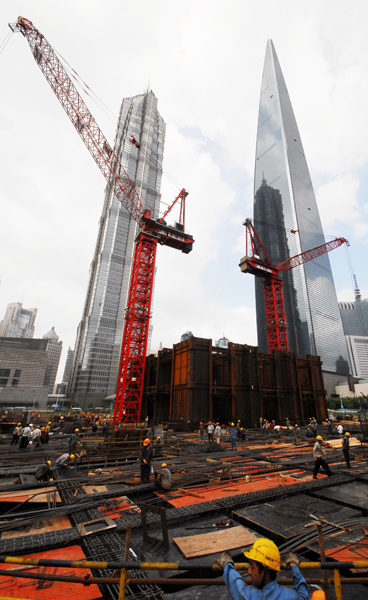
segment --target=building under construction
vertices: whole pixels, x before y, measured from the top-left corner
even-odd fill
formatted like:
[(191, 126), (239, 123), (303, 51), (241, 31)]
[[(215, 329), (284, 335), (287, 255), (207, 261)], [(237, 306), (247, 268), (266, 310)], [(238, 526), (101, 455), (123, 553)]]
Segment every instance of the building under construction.
[(299, 358), (296, 353), (276, 352), (270, 354), (260, 353), (257, 347), (229, 342), (228, 348), (213, 346), (211, 340), (192, 336), (168, 349), (163, 349), (156, 355), (149, 355), (146, 360), (145, 389), (142, 414), (146, 414), (156, 422), (176, 422), (186, 429), (197, 426), (200, 421), (211, 419), (227, 423), (236, 418), (247, 428), (258, 426), (261, 417), (281, 423), (288, 419), (302, 422), (311, 417), (322, 419), (327, 417), (322, 371), (322, 362), (318, 356), (308, 356), (304, 359)]

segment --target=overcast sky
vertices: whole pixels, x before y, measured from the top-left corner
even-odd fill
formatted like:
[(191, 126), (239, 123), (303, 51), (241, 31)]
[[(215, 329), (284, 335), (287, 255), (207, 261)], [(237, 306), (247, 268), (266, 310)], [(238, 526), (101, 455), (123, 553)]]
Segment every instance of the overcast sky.
[[(113, 143), (121, 99), (141, 93), (149, 86), (159, 99), (159, 110), (167, 125), (164, 159), (163, 200), (170, 203), (183, 186), (188, 190), (186, 222), (196, 241), (190, 256), (159, 246), (153, 317), (152, 348), (171, 347), (188, 328), (195, 336), (217, 339), (224, 335), (234, 342), (257, 345), (253, 277), (240, 274), (239, 260), (245, 253), (243, 219), (252, 216), (254, 159), (260, 88), (267, 39), (273, 39), (292, 102), (312, 178), (326, 236), (344, 236), (350, 240), (349, 257), (364, 297), (368, 297), (366, 258), (367, 249), (368, 176), (367, 109), (368, 5), (366, 0), (252, 0), (87, 0), (0, 0), (0, 44), (7, 40), (9, 23), (21, 15), (29, 19), (112, 111), (112, 120), (88, 96), (85, 100), (107, 138)], [(0, 205), (0, 320), (9, 302), (23, 302), (24, 308), (38, 307), (35, 338), (54, 328), (65, 346), (57, 380), (61, 381), (67, 349), (74, 346), (77, 328), (81, 317), (104, 195), (105, 182), (32, 57), (27, 41), (18, 33), (0, 47), (1, 94), (0, 99)], [(347, 251), (342, 247), (329, 254), (339, 300), (354, 300), (353, 286)]]

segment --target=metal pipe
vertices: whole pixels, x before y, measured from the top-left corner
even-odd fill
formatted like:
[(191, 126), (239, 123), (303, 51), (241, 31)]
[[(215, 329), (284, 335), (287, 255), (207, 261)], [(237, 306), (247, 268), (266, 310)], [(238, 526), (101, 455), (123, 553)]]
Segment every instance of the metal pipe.
[[(116, 577), (82, 577), (78, 577), (37, 573), (27, 573), (11, 570), (0, 569), (0, 576), (4, 575), (10, 577), (50, 581), (78, 583), (87, 586), (94, 584), (102, 585), (120, 584), (120, 578)], [(156, 585), (160, 586), (164, 585), (177, 586), (212, 585), (218, 586), (225, 585), (223, 577), (214, 579), (212, 578), (126, 578), (126, 586), (137, 585)], [(340, 579), (340, 585), (353, 584), (368, 584), (368, 578), (356, 577), (358, 578), (344, 578)], [(293, 580), (292, 578), (278, 579), (279, 585), (293, 585)], [(322, 584), (321, 578), (310, 578), (305, 580), (309, 584)], [(334, 583), (334, 578), (329, 578), (330, 585)]]
[[(73, 561), (69, 560), (40, 559), (0, 555), (0, 562), (4, 563), (43, 566), (101, 569), (119, 569), (164, 570), (199, 570), (208, 569), (217, 571), (223, 569), (217, 564), (213, 563), (206, 565), (198, 563), (191, 564), (179, 563), (155, 562), (140, 562), (118, 561), (103, 562), (82, 560)], [(300, 570), (324, 569), (361, 568), (368, 568), (368, 559), (361, 561), (356, 561), (302, 562), (299, 566)], [(235, 563), (235, 568), (239, 570), (246, 570), (250, 563)], [(286, 564), (282, 563), (281, 568), (286, 570)]]

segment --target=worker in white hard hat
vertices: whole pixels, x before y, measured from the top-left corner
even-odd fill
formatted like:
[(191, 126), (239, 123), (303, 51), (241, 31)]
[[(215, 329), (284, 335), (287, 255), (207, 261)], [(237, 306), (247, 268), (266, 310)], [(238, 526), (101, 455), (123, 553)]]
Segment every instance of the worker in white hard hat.
[(234, 566), (234, 562), (229, 552), (223, 552), (216, 562), (223, 568), (224, 581), (230, 594), (235, 600), (309, 600), (310, 596), (306, 582), (299, 570), (299, 558), (293, 553), (289, 552), (285, 558), (286, 567), (292, 571), (293, 581), (293, 589), (287, 588), (278, 584), (276, 580), (277, 574), (281, 569), (281, 562), (280, 553), (274, 542), (265, 538), (258, 538), (249, 552), (243, 552), (249, 563), (248, 572), (250, 576), (250, 586), (245, 582)]

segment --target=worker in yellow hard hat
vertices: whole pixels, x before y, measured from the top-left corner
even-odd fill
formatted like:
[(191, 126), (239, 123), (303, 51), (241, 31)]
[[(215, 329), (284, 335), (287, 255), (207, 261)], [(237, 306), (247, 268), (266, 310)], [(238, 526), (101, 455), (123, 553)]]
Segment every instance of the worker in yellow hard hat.
[(155, 478), (154, 483), (157, 489), (161, 490), (166, 491), (170, 489), (172, 484), (172, 477), (171, 472), (168, 468), (166, 463), (162, 463), (160, 469), (155, 470)]
[(144, 441), (141, 449), (140, 456), (140, 468), (141, 484), (150, 483), (150, 476), (151, 464), (153, 456), (153, 451), (151, 441), (148, 437)]
[(18, 423), (13, 430), (12, 436), (12, 440), (10, 445), (13, 446), (13, 443), (16, 447), (17, 446), (18, 440), (21, 435), (22, 428), (21, 427), (21, 423)]
[(296, 425), (295, 423), (295, 430), (294, 428), (295, 434), (295, 445), (300, 445), (301, 441), (301, 430), (297, 423)]
[(229, 431), (231, 446), (231, 450), (237, 450), (237, 431), (235, 427), (233, 422), (232, 421)]
[(326, 472), (329, 478), (332, 474), (328, 465), (326, 461), (326, 456), (323, 450), (322, 445), (323, 437), (317, 434), (316, 439), (316, 443), (314, 444), (313, 453), (315, 461), (315, 465), (313, 475), (313, 479), (316, 479), (321, 465)]
[(39, 466), (35, 473), (35, 477), (37, 481), (41, 482), (42, 481), (49, 481), (51, 476), (51, 461), (47, 461), (46, 464)]
[(281, 561), (279, 549), (271, 540), (259, 537), (253, 545), (249, 552), (243, 552), (249, 563), (248, 572), (250, 576), (250, 585), (246, 584), (234, 566), (234, 562), (229, 552), (223, 552), (216, 561), (223, 569), (224, 581), (231, 596), (236, 600), (309, 600), (310, 596), (306, 582), (299, 570), (299, 560), (295, 553), (289, 552), (285, 558), (286, 568), (291, 569), (293, 578), (293, 591), (278, 584), (276, 580), (277, 572), (281, 570)]
[(350, 433), (346, 432), (342, 440), (342, 452), (343, 452), (346, 463), (347, 468), (349, 469), (351, 468), (350, 461)]
[(78, 428), (76, 428), (74, 432), (71, 437), (70, 437), (68, 442), (69, 446), (69, 453), (73, 453), (76, 452), (78, 445), (80, 445), (81, 444), (80, 439), (80, 433)]

